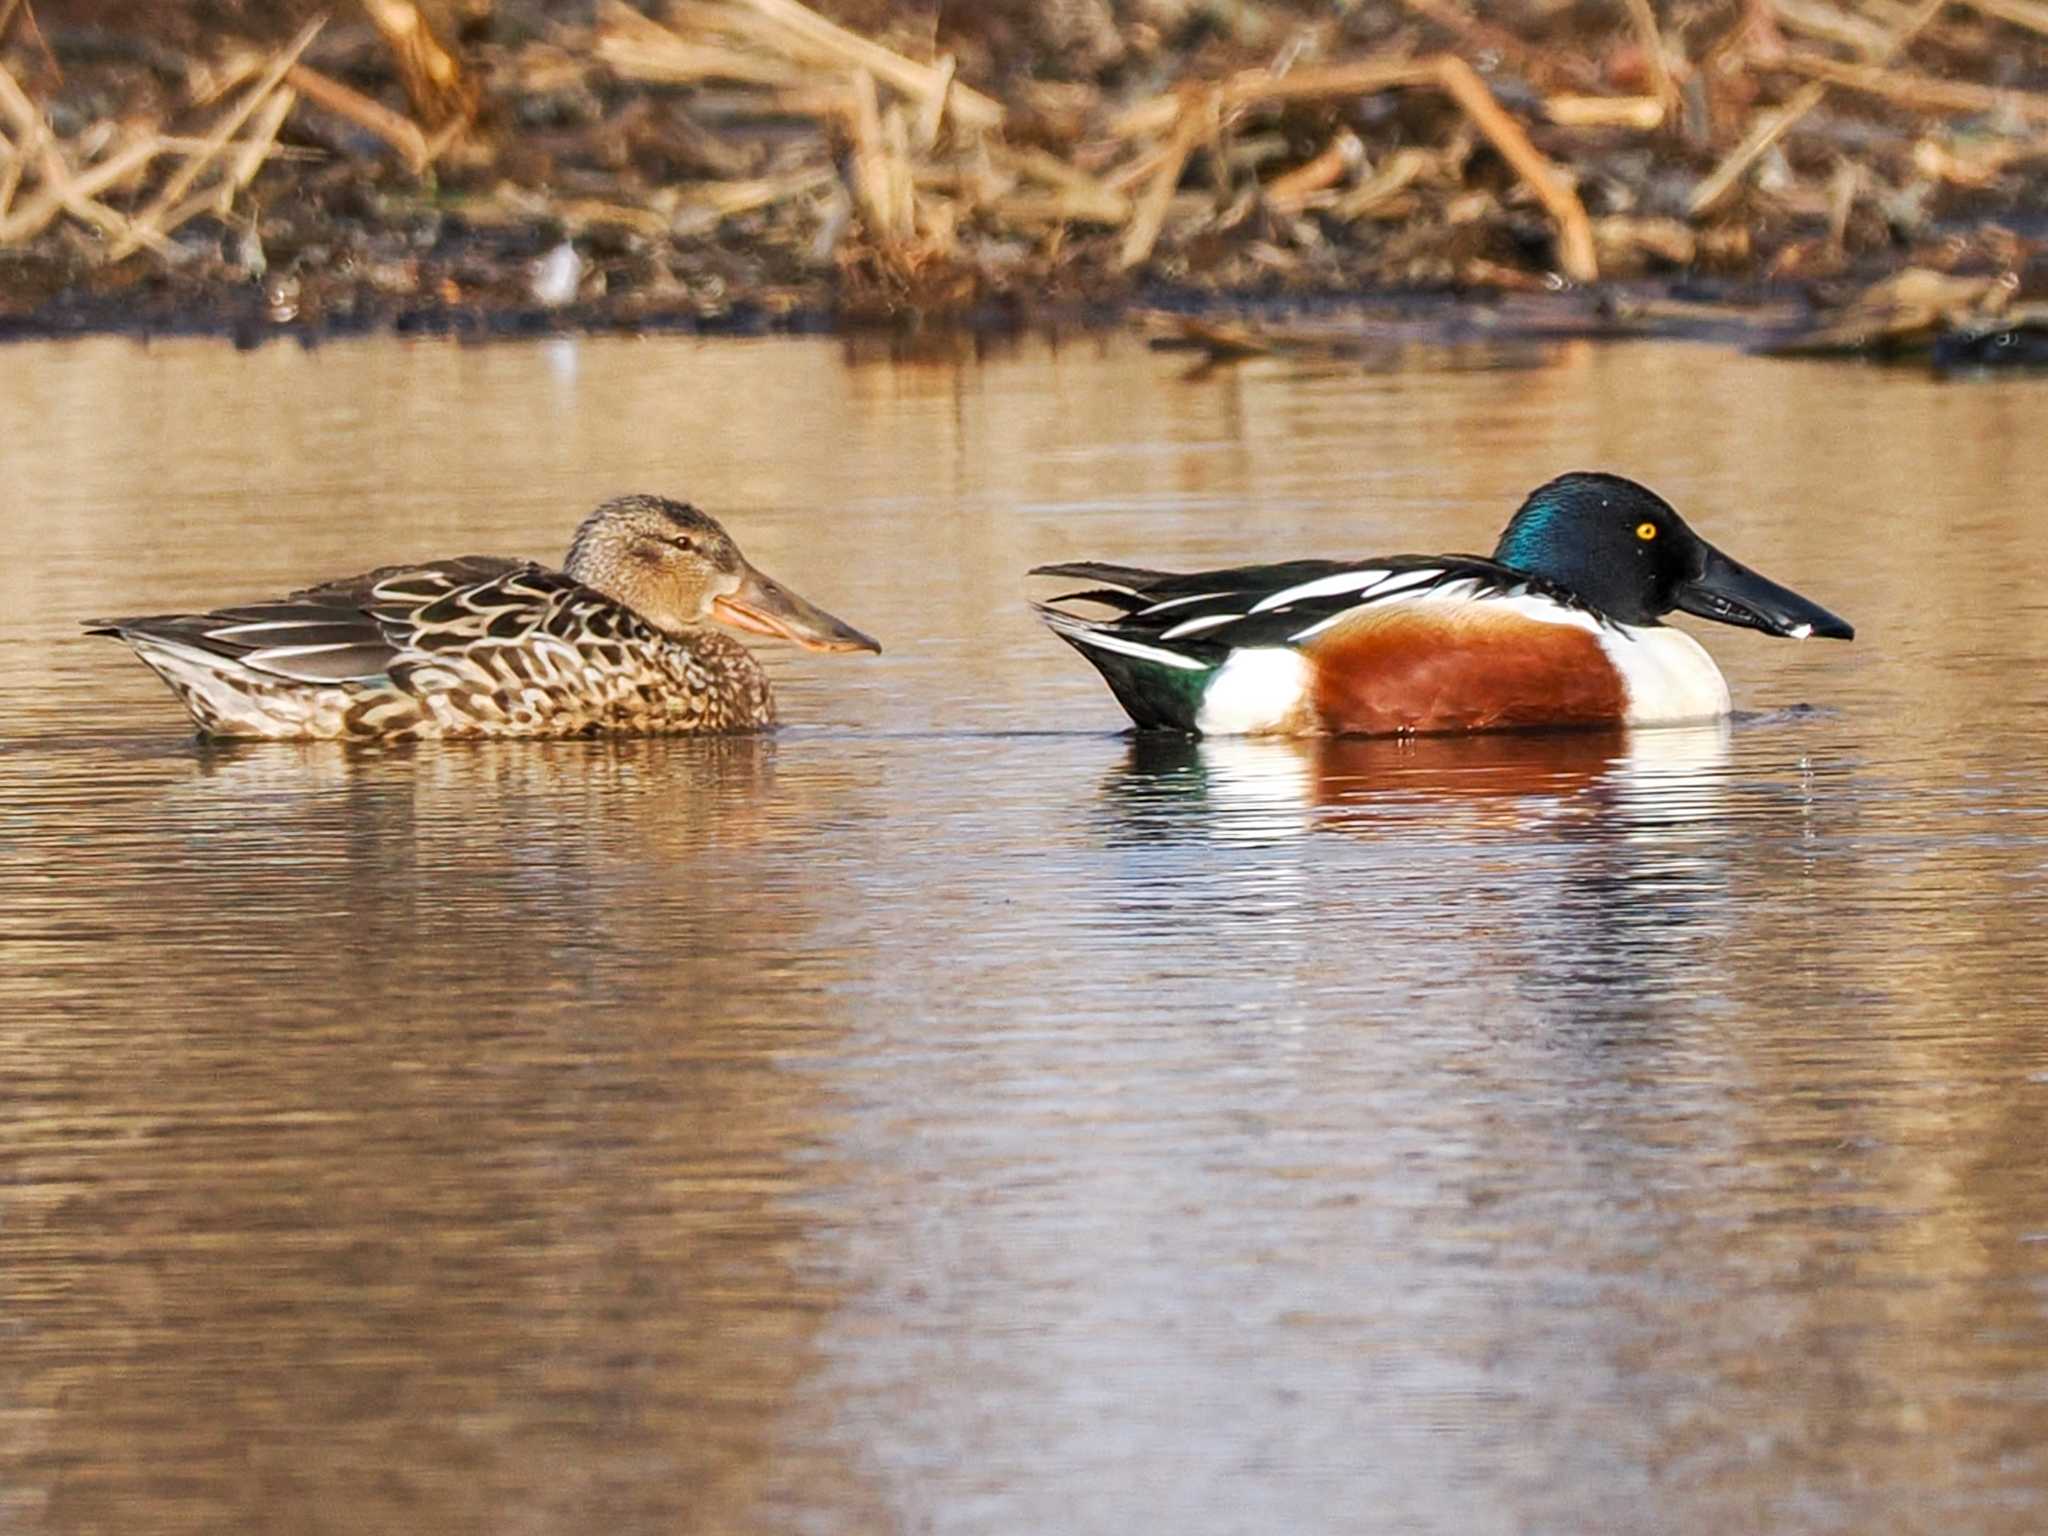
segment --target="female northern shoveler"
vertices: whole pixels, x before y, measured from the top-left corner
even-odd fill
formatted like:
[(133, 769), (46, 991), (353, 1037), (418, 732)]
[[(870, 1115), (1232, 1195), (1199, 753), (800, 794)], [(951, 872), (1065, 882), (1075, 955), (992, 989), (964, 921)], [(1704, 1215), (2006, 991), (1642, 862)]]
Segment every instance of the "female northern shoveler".
[[(1309, 560), (1181, 575), (1092, 562), (1043, 566), (1031, 573), (1079, 579), (1092, 587), (1036, 606), (1046, 623), (1094, 664), (1138, 727), (1222, 735), (1411, 734), (1533, 727), (1668, 723), (1716, 718), (1730, 709), (1727, 685), (1708, 653), (1689, 636), (1658, 621), (1673, 609), (1778, 636), (1853, 638), (1851, 625), (1724, 555), (1696, 535), (1665, 500), (1637, 483), (1609, 474), (1572, 473), (1537, 488), (1513, 517), (1491, 556), (1409, 556), (1351, 562)], [(1112, 614), (1094, 619), (1053, 605), (1092, 601)]]
[(298, 591), (281, 600), (210, 612), (108, 620), (89, 629), (121, 638), (171, 686), (207, 735), (280, 739), (383, 740), (755, 731), (774, 724), (774, 710), (766, 675), (747, 647), (707, 626), (714, 621), (822, 651), (880, 651), (877, 643), (752, 568), (720, 525), (689, 505), (637, 494), (605, 502), (578, 527), (562, 573), (517, 560), (476, 556), (390, 567)]

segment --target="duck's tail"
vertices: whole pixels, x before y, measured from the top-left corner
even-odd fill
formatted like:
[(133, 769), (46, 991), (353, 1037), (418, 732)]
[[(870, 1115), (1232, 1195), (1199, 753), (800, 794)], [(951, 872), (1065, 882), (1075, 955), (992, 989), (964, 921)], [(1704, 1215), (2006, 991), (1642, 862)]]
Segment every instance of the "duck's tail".
[(283, 688), (274, 678), (267, 680), (234, 658), (179, 634), (178, 625), (185, 615), (90, 622), (85, 633), (119, 638), (166, 683), (206, 736), (246, 738), (286, 738), (307, 736), (321, 694), (340, 690)]
[[(1143, 640), (1123, 628), (1125, 619), (1151, 604), (1143, 592), (1144, 584), (1162, 579), (1161, 573), (1091, 562), (1035, 568), (1033, 576), (1060, 576), (1098, 584), (1090, 589), (1032, 603), (1035, 612), (1052, 632), (1071, 645), (1097, 669), (1138, 729), (1194, 732), (1202, 698), (1218, 666), (1218, 657), (1199, 655), (1162, 643), (1149, 634)], [(1090, 617), (1064, 605), (1090, 603), (1109, 610), (1109, 617)]]

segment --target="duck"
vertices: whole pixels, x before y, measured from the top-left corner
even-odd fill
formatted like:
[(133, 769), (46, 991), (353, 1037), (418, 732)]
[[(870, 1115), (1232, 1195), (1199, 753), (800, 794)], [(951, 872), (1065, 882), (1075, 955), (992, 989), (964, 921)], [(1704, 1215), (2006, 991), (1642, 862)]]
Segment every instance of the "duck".
[(1712, 657), (1694, 637), (1661, 621), (1675, 611), (1777, 637), (1854, 639), (1850, 623), (1726, 555), (1692, 530), (1669, 502), (1646, 486), (1616, 474), (1580, 471), (1561, 475), (1532, 490), (1511, 518), (1490, 555), (1408, 555), (1355, 561), (1306, 559), (1180, 574), (1092, 560), (1042, 565), (1030, 573), (1087, 585), (1034, 605), (1043, 622), (1094, 665), (1137, 728), (1209, 736), (1405, 736), (1515, 729), (1648, 726), (1708, 721), (1730, 713), (1731, 691)]
[(880, 652), (879, 643), (754, 568), (717, 521), (689, 504), (646, 493), (606, 500), (579, 524), (560, 571), (520, 559), (474, 555), (393, 565), (293, 591), (283, 598), (212, 610), (92, 621), (86, 632), (120, 639), (171, 688), (207, 738), (363, 741), (756, 732), (776, 724), (769, 678), (751, 650), (726, 630), (786, 639), (814, 652)]

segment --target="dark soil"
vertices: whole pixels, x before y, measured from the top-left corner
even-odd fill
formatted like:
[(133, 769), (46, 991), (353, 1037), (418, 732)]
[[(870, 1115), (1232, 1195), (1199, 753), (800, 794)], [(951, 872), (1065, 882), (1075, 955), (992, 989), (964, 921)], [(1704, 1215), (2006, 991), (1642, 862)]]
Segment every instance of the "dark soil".
[[(174, 232), (175, 251), (104, 260), (102, 237), (66, 218), (0, 254), (0, 338), (114, 332), (316, 338), (374, 332), (489, 337), (622, 329), (752, 333), (868, 325), (1000, 328), (1113, 319), (1134, 309), (1254, 318), (1285, 336), (1345, 315), (1431, 316), (1443, 328), (1783, 339), (1871, 307), (1870, 288), (1909, 271), (1958, 278), (1929, 316), (1896, 305), (1848, 336), (1984, 364), (2040, 358), (2048, 284), (2048, 124), (2022, 109), (1935, 113), (1837, 89), (1709, 215), (1692, 214), (1687, 198), (1756, 119), (1802, 83), (1770, 62), (1791, 49), (1853, 64), (1853, 46), (1778, 34), (1753, 0), (1671, 0), (1656, 7), (1678, 91), (1660, 128), (1561, 126), (1547, 115), (1554, 98), (1637, 97), (1650, 88), (1644, 52), (1617, 5), (1531, 0), (1464, 13), (1445, 1), (1336, 7), (1307, 0), (986, 0), (978, 5), (821, 0), (815, 9), (919, 62), (951, 54), (960, 79), (1004, 103), (1006, 139), (1113, 177), (1115, 113), (1190, 81), (1212, 82), (1298, 56), (1330, 62), (1443, 52), (1470, 59), (1543, 155), (1567, 172), (1601, 241), (1600, 284), (1561, 281), (1557, 229), (1505, 159), (1440, 95), (1384, 91), (1258, 110), (1189, 155), (1158, 243), (1134, 266), (1119, 260), (1126, 229), (1082, 220), (1020, 229), (973, 203), (927, 238), (926, 216), (946, 195), (920, 184), (917, 240), (882, 238), (842, 188), (859, 176), (844, 129), (769, 109), (729, 85), (648, 83), (596, 63), (599, 11), (527, 0), (445, 0), (422, 7), (481, 88), (483, 105), (458, 147), (418, 174), (361, 125), (300, 100), (277, 139), (294, 157), (269, 160), (224, 220), (202, 216)], [(63, 140), (82, 143), (108, 123), (202, 134), (212, 107), (194, 101), (194, 80), (236, 49), (274, 49), (327, 7), (297, 0), (34, 0), (0, 37), (0, 56)], [(1892, 64), (1911, 74), (2023, 92), (2048, 84), (2048, 38), (1957, 4)], [(402, 115), (409, 107), (384, 38), (345, 4), (302, 61)], [(825, 191), (718, 217), (696, 217), (674, 192), (804, 172), (830, 171)], [(1288, 204), (1268, 194), (1344, 142), (1358, 154), (1331, 189)], [(1346, 216), (1343, 199), (1412, 150), (1427, 163), (1378, 210)], [(918, 166), (936, 177), (965, 156), (939, 148)], [(132, 212), (148, 189), (108, 192), (109, 206)], [(548, 292), (549, 260), (568, 263), (567, 287)]]

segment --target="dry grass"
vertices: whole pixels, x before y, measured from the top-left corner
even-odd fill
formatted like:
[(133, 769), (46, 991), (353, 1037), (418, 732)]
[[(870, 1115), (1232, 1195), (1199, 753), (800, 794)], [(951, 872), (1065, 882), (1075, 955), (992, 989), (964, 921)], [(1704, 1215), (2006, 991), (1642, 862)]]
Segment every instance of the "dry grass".
[[(194, 60), (188, 122), (100, 123), (69, 138), (0, 61), (0, 246), (35, 243), (67, 223), (95, 260), (182, 260), (178, 229), (207, 216), (227, 225), (302, 113), (324, 114), (366, 134), (408, 178), (457, 172), (478, 222), (546, 218), (568, 232), (605, 226), (679, 248), (741, 220), (751, 240), (790, 243), (796, 265), (828, 258), (844, 292), (882, 307), (943, 305), (1014, 280), (1188, 278), (1208, 269), (1218, 282), (1584, 284), (1647, 270), (1740, 269), (1763, 256), (1751, 234), (1757, 218), (1806, 220), (1813, 233), (1776, 245), (1766, 276), (1838, 271), (1872, 210), (2011, 185), (2048, 153), (2048, 93), (2013, 86), (1992, 68), (2017, 39), (2038, 50), (2048, 19), (2040, 0), (1781, 1), (1745, 5), (1742, 24), (1704, 34), (1695, 7), (1624, 0), (1605, 39), (1535, 39), (1454, 0), (1400, 0), (1409, 20), (1363, 51), (1345, 48), (1339, 28), (1268, 14), (1264, 63), (1218, 69), (1216, 49), (1183, 58), (1171, 89), (1144, 94), (1021, 79), (1002, 99), (962, 81), (955, 58), (929, 47), (925, 57), (839, 24), (797, 0), (674, 0), (656, 14), (601, 0), (591, 26), (554, 25), (544, 38), (480, 55), (436, 33), (426, 10), (402, 0), (359, 0), (350, 18), (383, 42), (393, 91), (380, 96), (304, 60), (318, 24), (275, 53)], [(622, 172), (604, 189), (509, 181), (497, 167), (519, 163), (519, 104), (570, 94), (612, 104), (585, 138), (614, 145), (651, 130), (704, 174), (662, 180)], [(1860, 159), (1829, 140), (1836, 97), (1888, 114), (1891, 148)], [(1688, 174), (1678, 195), (1630, 190), (1642, 166)], [(1956, 57), (1975, 48), (1987, 78), (1957, 78)], [(1914, 51), (1932, 39), (1947, 70), (1914, 66)]]

